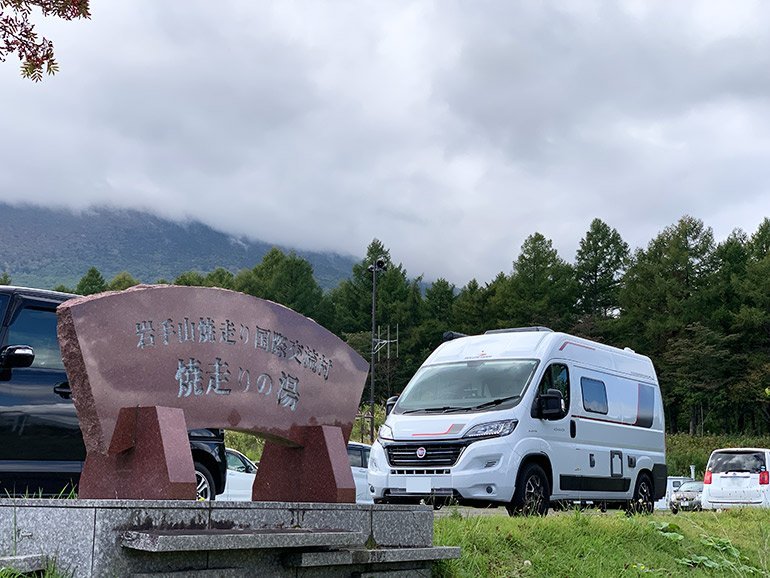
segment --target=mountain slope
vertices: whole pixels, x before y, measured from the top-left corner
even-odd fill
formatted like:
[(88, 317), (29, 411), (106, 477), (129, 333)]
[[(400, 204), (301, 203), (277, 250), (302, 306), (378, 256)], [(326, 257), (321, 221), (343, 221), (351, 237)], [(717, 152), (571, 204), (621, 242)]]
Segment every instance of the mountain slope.
[[(180, 224), (138, 211), (99, 209), (77, 214), (64, 210), (55, 210), (32, 206), (16, 206), (0, 203), (0, 274), (7, 271), (16, 285), (50, 288), (60, 284), (73, 287), (91, 266), (96, 266), (108, 281), (118, 272), (126, 271), (143, 282), (154, 282), (161, 278), (171, 281), (182, 272), (192, 270), (208, 272), (217, 267), (223, 267), (235, 273), (242, 268), (253, 268), (274, 245), (264, 242), (232, 238), (199, 222)], [(320, 287), (328, 290), (350, 275), (355, 258), (334, 253), (322, 253), (296, 250), (297, 254), (310, 262)], [(279, 246), (285, 253), (292, 249)]]

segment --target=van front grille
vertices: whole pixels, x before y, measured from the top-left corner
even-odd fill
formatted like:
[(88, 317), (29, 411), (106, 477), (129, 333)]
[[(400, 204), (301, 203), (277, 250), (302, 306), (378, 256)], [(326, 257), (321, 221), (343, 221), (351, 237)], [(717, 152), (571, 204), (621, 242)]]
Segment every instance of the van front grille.
[(466, 446), (466, 443), (455, 443), (439, 444), (435, 443), (425, 444), (389, 444), (386, 448), (389, 463), (392, 467), (422, 469), (430, 469), (447, 468), (455, 465)]

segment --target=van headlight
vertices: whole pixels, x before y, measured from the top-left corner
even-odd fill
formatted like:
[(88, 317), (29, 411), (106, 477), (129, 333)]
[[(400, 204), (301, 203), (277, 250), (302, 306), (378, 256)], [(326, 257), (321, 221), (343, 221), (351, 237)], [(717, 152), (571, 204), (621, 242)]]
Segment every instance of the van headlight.
[(508, 435), (513, 432), (519, 421), (515, 419), (507, 420), (493, 422), (489, 422), (477, 425), (471, 428), (464, 436), (466, 438), (499, 437)]
[(380, 426), (378, 434), (378, 438), (385, 440), (393, 440), (394, 438), (393, 432), (389, 425), (384, 424)]

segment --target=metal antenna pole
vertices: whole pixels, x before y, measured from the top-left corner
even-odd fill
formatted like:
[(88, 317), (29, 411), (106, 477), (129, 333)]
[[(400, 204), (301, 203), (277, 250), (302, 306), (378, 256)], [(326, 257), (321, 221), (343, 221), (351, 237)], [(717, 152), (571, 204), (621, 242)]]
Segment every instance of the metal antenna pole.
[(374, 443), (374, 432), (375, 394), (375, 355), (376, 351), (375, 328), (376, 302), (376, 287), (377, 265), (371, 267), (373, 277), (372, 300), (372, 322), (371, 345), (371, 364), (370, 387), (370, 443)]

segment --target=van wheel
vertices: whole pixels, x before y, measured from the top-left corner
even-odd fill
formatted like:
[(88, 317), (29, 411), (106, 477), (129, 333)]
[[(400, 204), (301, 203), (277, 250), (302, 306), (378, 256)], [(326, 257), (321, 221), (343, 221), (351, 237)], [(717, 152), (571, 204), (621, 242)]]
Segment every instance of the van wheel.
[(506, 507), (510, 515), (522, 515), (529, 516), (534, 515), (545, 516), (548, 511), (550, 499), (550, 488), (546, 474), (539, 465), (530, 462), (520, 473), (512, 500)]
[(632, 501), (628, 505), (626, 511), (628, 515), (639, 514), (643, 514), (647, 515), (652, 513), (654, 508), (653, 491), (653, 486), (650, 477), (644, 473), (640, 473), (637, 479)]
[(196, 501), (210, 501), (215, 499), (215, 494), (213, 478), (206, 466), (199, 462), (194, 462), (196, 486)]

